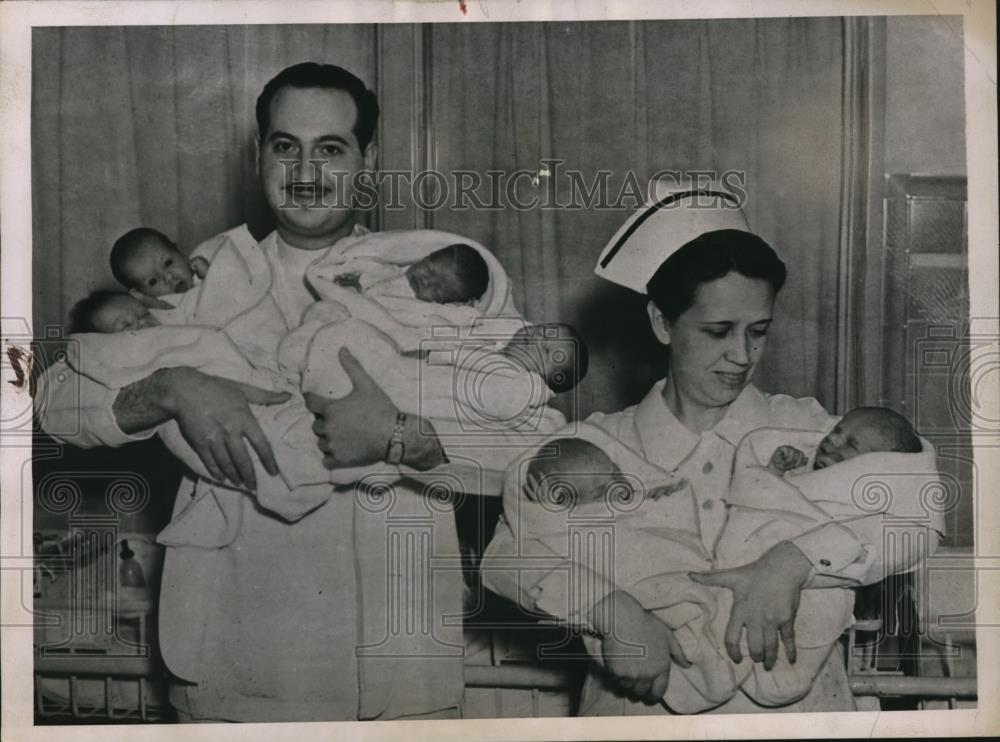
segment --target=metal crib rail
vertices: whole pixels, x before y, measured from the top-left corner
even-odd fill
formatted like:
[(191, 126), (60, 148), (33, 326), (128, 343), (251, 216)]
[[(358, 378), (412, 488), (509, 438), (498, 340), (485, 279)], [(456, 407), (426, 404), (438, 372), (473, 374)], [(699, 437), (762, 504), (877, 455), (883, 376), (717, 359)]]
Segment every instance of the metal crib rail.
[[(849, 675), (848, 680), (852, 693), (859, 696), (918, 696), (928, 698), (975, 698), (977, 694), (976, 678), (948, 678), (860, 675)], [(568, 668), (551, 668), (511, 664), (507, 665), (466, 665), (465, 670), (465, 683), (467, 687), (478, 687), (520, 689), (561, 690), (573, 688), (579, 682), (578, 671)]]

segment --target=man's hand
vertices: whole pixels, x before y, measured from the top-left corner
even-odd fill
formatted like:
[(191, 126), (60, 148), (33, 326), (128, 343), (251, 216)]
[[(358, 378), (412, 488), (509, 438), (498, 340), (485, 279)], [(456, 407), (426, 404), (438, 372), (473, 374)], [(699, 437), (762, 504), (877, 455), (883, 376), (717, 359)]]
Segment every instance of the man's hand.
[[(339, 351), (339, 360), (352, 383), (353, 389), (347, 396), (334, 400), (310, 393), (305, 394), (306, 405), (316, 418), (313, 427), (318, 439), (318, 447), (324, 455), (323, 464), (328, 469), (370, 465), (384, 461), (398, 411), (393, 402), (345, 347)], [(426, 432), (430, 425), (426, 420), (422, 429), (419, 418), (408, 416), (404, 430), (404, 448), (403, 463), (419, 470), (429, 469), (446, 461), (435, 434)]]
[(669, 627), (643, 608), (632, 596), (621, 591), (614, 591), (593, 607), (590, 613), (591, 623), (602, 636), (602, 651), (606, 671), (632, 696), (650, 704), (661, 700), (668, 686), (671, 664), (675, 661), (685, 668), (691, 665)]
[(126, 433), (151, 428), (170, 419), (175, 419), (183, 436), (198, 455), (211, 476), (221, 482), (227, 479), (236, 486), (254, 490), (256, 483), (253, 464), (244, 439), (248, 440), (256, 451), (265, 469), (273, 476), (279, 473), (271, 447), (248, 404), (272, 405), (286, 401), (290, 396), (285, 392), (273, 392), (237, 382), (205, 374), (191, 368), (181, 367), (159, 371), (146, 379), (123, 389), (115, 400), (113, 408), (119, 425)]
[(756, 561), (740, 567), (704, 573), (689, 573), (691, 578), (701, 584), (727, 588), (733, 592), (734, 602), (724, 641), (728, 655), (735, 662), (741, 662), (740, 640), (745, 626), (751, 660), (755, 662), (763, 661), (765, 670), (771, 670), (775, 665), (780, 637), (790, 664), (796, 661), (794, 626), (802, 587), (810, 575), (812, 564), (793, 543), (785, 541), (774, 546)]

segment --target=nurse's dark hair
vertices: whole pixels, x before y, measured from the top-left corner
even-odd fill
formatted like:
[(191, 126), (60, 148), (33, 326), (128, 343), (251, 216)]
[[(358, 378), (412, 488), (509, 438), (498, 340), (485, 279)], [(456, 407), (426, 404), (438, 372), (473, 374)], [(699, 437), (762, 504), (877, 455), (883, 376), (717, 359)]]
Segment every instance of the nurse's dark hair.
[(758, 236), (742, 230), (727, 229), (707, 232), (685, 244), (661, 264), (647, 284), (647, 294), (668, 321), (673, 322), (694, 304), (697, 292), (701, 285), (723, 277), (732, 271), (749, 278), (767, 280), (776, 295), (786, 281), (786, 268), (771, 246)]
[(265, 85), (256, 102), (256, 117), (259, 137), (263, 140), (268, 133), (272, 100), (282, 88), (291, 87), (302, 89), (318, 88), (343, 90), (351, 96), (357, 108), (357, 117), (352, 130), (362, 152), (372, 140), (377, 125), (379, 110), (376, 95), (354, 74), (339, 66), (309, 62), (304, 62), (286, 68), (280, 72)]

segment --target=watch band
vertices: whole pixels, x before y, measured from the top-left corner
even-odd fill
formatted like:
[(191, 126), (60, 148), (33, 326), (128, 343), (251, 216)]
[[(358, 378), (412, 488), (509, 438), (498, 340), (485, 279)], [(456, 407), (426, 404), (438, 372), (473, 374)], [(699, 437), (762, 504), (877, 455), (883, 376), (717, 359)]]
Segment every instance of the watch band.
[(405, 453), (405, 444), (403, 438), (404, 430), (406, 419), (406, 414), (401, 411), (397, 413), (396, 419), (392, 433), (387, 445), (385, 459), (387, 463), (394, 465), (400, 464)]

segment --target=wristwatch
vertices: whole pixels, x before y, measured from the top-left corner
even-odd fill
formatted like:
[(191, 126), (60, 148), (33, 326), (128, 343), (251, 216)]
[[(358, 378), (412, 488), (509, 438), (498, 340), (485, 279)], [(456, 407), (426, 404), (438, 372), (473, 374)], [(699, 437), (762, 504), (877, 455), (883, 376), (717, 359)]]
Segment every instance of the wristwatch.
[(385, 461), (392, 465), (397, 465), (401, 463), (405, 452), (405, 446), (403, 438), (404, 428), (406, 420), (406, 414), (401, 411), (397, 413), (395, 424), (390, 438), (387, 445)]

